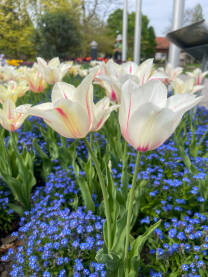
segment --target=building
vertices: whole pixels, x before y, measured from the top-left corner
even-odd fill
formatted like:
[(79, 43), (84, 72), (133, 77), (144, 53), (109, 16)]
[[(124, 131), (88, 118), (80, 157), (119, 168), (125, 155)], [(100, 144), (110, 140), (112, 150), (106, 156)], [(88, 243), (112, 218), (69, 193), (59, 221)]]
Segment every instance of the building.
[(170, 43), (166, 37), (156, 37), (156, 48), (155, 59), (161, 61), (166, 61), (168, 57), (168, 55), (169, 47)]

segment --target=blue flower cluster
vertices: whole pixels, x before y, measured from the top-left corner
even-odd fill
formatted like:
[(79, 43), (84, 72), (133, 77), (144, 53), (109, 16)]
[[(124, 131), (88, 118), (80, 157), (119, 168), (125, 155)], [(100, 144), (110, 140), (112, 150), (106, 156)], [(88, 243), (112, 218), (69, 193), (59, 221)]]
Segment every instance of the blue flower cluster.
[(9, 276), (92, 276), (105, 276), (105, 272), (104, 265), (95, 262), (95, 254), (103, 245), (102, 231), (104, 220), (94, 214), (90, 211), (86, 212), (80, 206), (76, 211), (72, 212), (66, 205), (66, 201), (73, 202), (77, 194), (77, 190), (73, 181), (68, 175), (72, 169), (67, 172), (59, 167), (55, 167), (56, 174), (52, 173), (48, 176), (46, 186), (37, 188), (32, 198), (34, 202), (33, 207), (30, 212), (25, 212), (25, 216), (21, 218), (19, 230), (11, 235), (17, 236), (20, 241), (24, 242), (23, 245), (19, 246), (16, 254), (11, 248), (6, 255), (2, 257), (2, 261), (12, 261), (12, 269)]

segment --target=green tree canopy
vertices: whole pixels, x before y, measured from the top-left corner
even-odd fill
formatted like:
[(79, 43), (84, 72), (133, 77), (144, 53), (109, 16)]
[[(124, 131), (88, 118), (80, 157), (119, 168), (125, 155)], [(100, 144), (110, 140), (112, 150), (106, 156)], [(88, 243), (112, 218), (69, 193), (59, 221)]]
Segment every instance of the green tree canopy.
[[(154, 28), (151, 26), (149, 26), (149, 20), (147, 16), (143, 15), (142, 16), (142, 20), (141, 41), (141, 57), (144, 59), (152, 57), (154, 57), (155, 49), (156, 45)], [(122, 23), (123, 13), (121, 9), (117, 9), (109, 16), (107, 22), (108, 30), (109, 34), (113, 35), (115, 39), (117, 33), (122, 33)], [(128, 32), (127, 36), (128, 44), (128, 56), (132, 58), (133, 51), (134, 39), (135, 17), (135, 12), (131, 12), (133, 13), (128, 14)]]
[(49, 59), (58, 56), (63, 59), (77, 55), (80, 51), (81, 39), (79, 28), (79, 24), (75, 16), (68, 13), (68, 11), (60, 10), (55, 11), (47, 12), (40, 17), (37, 28), (36, 38), (37, 50), (37, 54)]
[(28, 58), (33, 57), (35, 53), (32, 41), (32, 37), (34, 32), (34, 28), (29, 16), (27, 9), (23, 2), (15, 0), (4, 0), (0, 2), (0, 52), (3, 52), (7, 57), (12, 58)]

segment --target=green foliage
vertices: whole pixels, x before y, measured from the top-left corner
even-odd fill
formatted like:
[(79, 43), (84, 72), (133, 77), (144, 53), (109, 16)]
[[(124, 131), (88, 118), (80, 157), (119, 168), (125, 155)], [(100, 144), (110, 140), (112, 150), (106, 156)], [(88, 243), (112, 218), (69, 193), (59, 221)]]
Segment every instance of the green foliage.
[[(149, 26), (149, 20), (147, 16), (143, 15), (142, 16), (142, 20), (141, 41), (141, 57), (144, 59), (152, 57), (154, 57), (155, 49), (156, 45), (154, 29), (152, 26)], [(107, 24), (109, 32), (109, 34), (115, 37), (116, 36), (116, 32), (122, 33), (122, 19), (123, 15), (121, 9), (117, 9), (108, 17)], [(134, 37), (135, 19), (135, 12), (131, 12), (133, 13), (128, 14), (128, 33), (127, 37), (128, 41), (128, 56), (132, 57), (131, 56), (133, 52)]]
[(2, 52), (8, 57), (16, 58), (16, 57), (24, 59), (25, 58), (33, 58), (35, 53), (33, 45), (32, 40), (34, 29), (33, 25), (31, 21), (25, 5), (19, 1), (13, 0), (8, 0), (6, 1), (1, 1), (0, 6), (0, 52)]
[(10, 134), (10, 138), (8, 146), (5, 145), (4, 140), (4, 132), (1, 132), (0, 148), (1, 152), (0, 167), (0, 175), (5, 183), (7, 184), (14, 198), (15, 203), (9, 203), (9, 207), (13, 209), (17, 213), (21, 215), (24, 210), (29, 210), (31, 206), (31, 200), (30, 198), (32, 189), (36, 182), (33, 171), (34, 154), (32, 152), (28, 152), (24, 146), (21, 154), (19, 151), (17, 145), (17, 137), (12, 133)]
[(192, 23), (195, 23), (201, 20), (203, 20), (203, 12), (202, 8), (200, 4), (198, 4), (194, 7), (193, 11), (192, 18), (191, 22), (192, 20)]
[(90, 54), (90, 44), (94, 39), (98, 44), (98, 53), (102, 53), (106, 55), (112, 55), (113, 51), (113, 46), (114, 40), (113, 35), (109, 34), (108, 29), (105, 25), (101, 23), (97, 17), (93, 22), (91, 22), (86, 25), (82, 25), (82, 30), (81, 28), (83, 40), (82, 47), (82, 55), (85, 56), (89, 56)]
[(77, 19), (74, 14), (70, 14), (66, 11), (60, 9), (58, 10), (44, 13), (40, 18), (37, 29), (35, 40), (36, 42), (38, 55), (42, 56), (42, 57), (50, 59), (56, 56), (58, 56), (63, 59), (76, 55), (80, 52), (81, 38), (79, 28), (79, 24)]

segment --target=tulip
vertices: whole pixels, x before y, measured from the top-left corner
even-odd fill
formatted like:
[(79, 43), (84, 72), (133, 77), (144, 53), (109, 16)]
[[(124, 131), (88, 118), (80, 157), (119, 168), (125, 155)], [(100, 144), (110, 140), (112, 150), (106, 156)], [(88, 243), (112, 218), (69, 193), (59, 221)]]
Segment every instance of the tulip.
[(121, 65), (116, 64), (113, 60), (110, 60), (106, 63), (103, 62), (100, 66), (100, 69), (95, 79), (95, 83), (98, 84), (104, 88), (107, 96), (109, 97), (111, 101), (120, 103), (120, 93), (121, 85), (119, 79), (119, 77), (121, 73)]
[(166, 69), (162, 68), (159, 68), (158, 71), (160, 71), (166, 74), (167, 76), (166, 80), (165, 78), (164, 80), (166, 83), (170, 83), (176, 79), (178, 75), (179, 76), (182, 73), (183, 69), (184, 68), (178, 67), (174, 68), (172, 65), (168, 63), (165, 68)]
[(135, 76), (137, 81), (136, 82), (141, 86), (145, 84), (148, 81), (155, 79), (163, 79), (167, 77), (166, 74), (163, 73), (154, 69), (153, 60), (154, 59), (147, 59), (147, 60), (142, 63), (143, 64), (137, 65), (136, 63), (132, 62), (127, 62), (127, 63), (122, 65), (123, 73), (126, 73), (130, 78), (131, 80), (131, 75)]
[(144, 152), (152, 150), (158, 147), (166, 140), (170, 137), (178, 125), (184, 113), (196, 105), (201, 101), (202, 97), (197, 97), (193, 94), (189, 94), (175, 95), (167, 98), (167, 88), (160, 80), (153, 80), (140, 87), (133, 81), (129, 80), (122, 86), (121, 102), (119, 114), (119, 121), (122, 134), (126, 141), (134, 147), (134, 148), (140, 152)]
[(177, 78), (171, 83), (171, 84), (173, 88), (174, 92), (174, 94), (179, 94), (190, 93), (194, 93), (202, 89), (204, 87), (200, 85), (195, 85), (195, 82), (193, 78), (189, 78), (185, 80), (184, 80)]
[[(53, 88), (51, 97), (53, 102), (41, 104), (30, 108), (27, 112), (28, 115), (32, 115), (44, 118), (44, 120), (50, 127), (63, 136), (69, 138), (83, 138), (91, 131), (96, 131), (100, 129), (109, 116), (112, 110), (116, 109), (118, 106), (109, 107), (110, 102), (109, 99), (105, 98), (100, 101), (95, 105), (93, 102), (93, 92), (92, 81), (97, 73), (97, 69), (95, 69), (85, 78), (77, 88), (69, 84), (62, 82), (57, 82)], [(25, 109), (23, 104), (22, 106), (18, 107), (18, 111), (22, 112), (22, 108)]]
[(16, 102), (17, 98), (21, 97), (27, 92), (29, 88), (26, 82), (24, 81), (19, 81), (18, 83), (14, 81), (9, 81), (6, 86), (2, 85), (0, 85), (0, 103), (4, 103), (7, 99), (8, 98), (9, 98), (14, 102)]
[(206, 71), (202, 73), (201, 69), (197, 68), (192, 72), (187, 72), (187, 75), (192, 78), (194, 78), (195, 82), (195, 85), (200, 85), (205, 77), (208, 73), (208, 71)]
[(54, 84), (57, 82), (61, 81), (64, 76), (68, 71), (71, 66), (71, 64), (68, 64), (60, 63), (60, 61), (58, 57), (54, 58), (47, 63), (45, 60), (39, 57), (37, 58), (38, 64), (38, 69), (41, 73), (45, 81), (49, 84)]
[(41, 75), (41, 73), (37, 71), (36, 66), (37, 68), (37, 64), (35, 64), (32, 69), (29, 69), (23, 73), (23, 78), (27, 81), (29, 85), (29, 89), (33, 92), (38, 93), (42, 92), (46, 87), (46, 85), (47, 85), (45, 81)]
[(147, 82), (153, 79), (163, 79), (167, 77), (164, 73), (154, 70), (153, 65), (153, 59), (148, 59), (139, 66), (133, 62), (128, 62), (121, 65), (117, 65), (110, 59), (107, 64), (103, 63), (101, 67), (100, 73), (96, 76), (96, 80), (99, 84), (105, 88), (107, 96), (113, 101), (120, 103), (120, 99), (121, 89), (122, 85), (129, 79), (134, 81), (141, 86)]
[(14, 81), (18, 81), (20, 77), (20, 73), (17, 69), (10, 66), (4, 66), (0, 68), (1, 74), (1, 79), (5, 82), (13, 80)]
[(24, 105), (23, 113), (18, 112), (17, 113), (15, 104), (10, 98), (6, 98), (8, 99), (3, 103), (2, 108), (1, 110), (0, 108), (0, 123), (3, 127), (4, 128), (9, 131), (13, 131), (12, 132), (19, 128), (20, 128), (27, 116), (26, 112), (30, 107), (32, 105), (26, 104), (28, 105)]
[(109, 117), (112, 111), (117, 109), (120, 106), (118, 105), (108, 106), (110, 105), (110, 101), (109, 97), (106, 96), (94, 105), (94, 117), (93, 124), (91, 130), (92, 131), (96, 131), (100, 130), (106, 121)]

